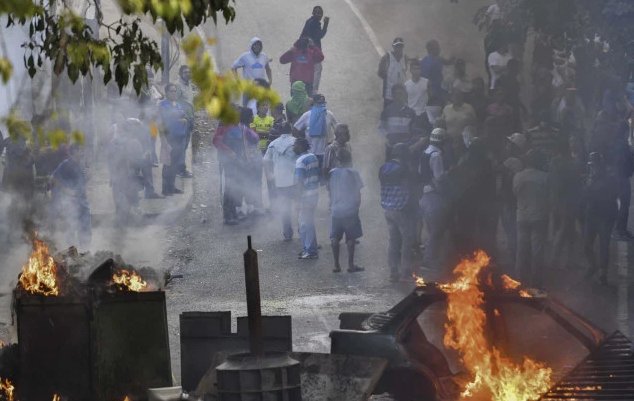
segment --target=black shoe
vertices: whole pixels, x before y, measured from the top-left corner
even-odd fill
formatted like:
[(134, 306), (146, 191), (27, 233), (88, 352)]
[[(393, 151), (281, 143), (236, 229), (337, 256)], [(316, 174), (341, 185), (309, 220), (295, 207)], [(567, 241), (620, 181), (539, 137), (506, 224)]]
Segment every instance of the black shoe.
[(178, 176), (182, 178), (193, 178), (193, 174), (192, 173), (188, 171), (185, 171), (178, 174)]
[(181, 194), (185, 193), (181, 190), (175, 188), (175, 189), (172, 190), (172, 194)]

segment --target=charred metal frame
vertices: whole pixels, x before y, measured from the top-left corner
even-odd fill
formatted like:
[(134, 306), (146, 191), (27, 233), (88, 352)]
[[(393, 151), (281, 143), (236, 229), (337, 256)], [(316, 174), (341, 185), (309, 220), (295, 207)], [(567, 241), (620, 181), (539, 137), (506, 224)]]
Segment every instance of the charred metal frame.
[(164, 292), (144, 292), (90, 293), (82, 296), (70, 297), (46, 297), (28, 294), (17, 289), (14, 295), (17, 318), (20, 377), (17, 387), (19, 399), (26, 401), (50, 400), (54, 393), (75, 401), (109, 401), (127, 396), (144, 397), (147, 387), (166, 387), (172, 384), (166, 312), (165, 296)]
[[(447, 294), (434, 283), (417, 288), (387, 312), (373, 314), (357, 313), (344, 313), (340, 315), (340, 329), (331, 332), (331, 353), (380, 357), (388, 359), (389, 363), (388, 370), (403, 369), (415, 370), (429, 379), (432, 383), (440, 399), (450, 398), (456, 389), (450, 379), (453, 375), (443, 354), (432, 344), (427, 339), (416, 319), (433, 304), (447, 301)], [(527, 297), (509, 293), (491, 291), (485, 293), (484, 299), (485, 305), (518, 304), (524, 305), (545, 313), (581, 343), (591, 353), (605, 340), (606, 333), (578, 314), (566, 307), (558, 301), (543, 294)]]

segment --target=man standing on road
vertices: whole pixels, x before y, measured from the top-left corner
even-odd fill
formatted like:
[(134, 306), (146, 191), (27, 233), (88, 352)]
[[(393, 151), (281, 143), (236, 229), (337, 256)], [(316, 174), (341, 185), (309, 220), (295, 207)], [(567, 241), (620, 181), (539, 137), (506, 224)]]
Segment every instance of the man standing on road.
[(441, 244), (447, 225), (447, 206), (445, 201), (436, 187), (436, 183), (445, 173), (445, 164), (443, 158), (443, 150), (442, 148), (447, 136), (446, 131), (441, 128), (435, 128), (430, 135), (430, 144), (424, 152), (420, 161), (419, 172), (423, 185), (423, 193), (420, 204), (428, 234), (428, 239), (425, 249), (424, 266), (438, 270), (443, 259), (440, 255)]
[[(603, 284), (607, 284), (607, 274), (609, 265), (610, 243), (610, 238), (617, 215), (617, 183), (615, 177), (607, 171), (605, 163), (601, 154), (593, 151), (589, 156), (588, 166), (589, 173), (584, 190), (585, 199), (584, 216), (585, 220), (584, 241), (584, 249), (589, 265), (586, 275), (591, 276), (599, 272), (599, 281)], [(597, 260), (594, 249), (597, 238), (599, 251)]]
[(304, 132), (304, 136), (309, 142), (311, 151), (317, 158), (319, 162), (319, 168), (323, 168), (323, 163), (326, 146), (330, 139), (337, 124), (337, 121), (332, 112), (327, 109), (325, 97), (320, 94), (313, 95), (313, 103), (312, 108), (301, 116), (297, 121), (294, 126), (297, 131)]
[(407, 58), (404, 54), (404, 40), (398, 36), (392, 43), (392, 50), (384, 55), (379, 62), (378, 75), (383, 81), (383, 87), (384, 109), (392, 102), (393, 98), (392, 89), (395, 85), (404, 83), (406, 78), (407, 64)]
[(309, 110), (312, 104), (312, 99), (310, 99), (307, 92), (305, 83), (301, 81), (292, 82), (291, 89), (291, 99), (286, 104), (286, 111), (288, 120), (291, 124), (295, 124), (302, 115)]
[[(179, 77), (180, 101), (188, 104), (191, 109), (193, 115), (194, 89), (191, 80), (191, 70), (189, 66), (184, 65), (179, 68)], [(185, 152), (191, 141), (192, 145), (192, 150), (194, 159), (198, 152), (198, 146), (200, 139), (195, 137), (193, 142), (192, 139), (192, 133), (193, 129), (190, 129), (187, 136), (185, 145)], [(185, 162), (185, 158), (183, 158), (183, 163), (178, 168), (178, 175), (183, 178), (192, 178), (193, 176), (191, 172), (187, 171)]]
[(489, 89), (493, 91), (496, 87), (497, 81), (506, 71), (508, 63), (512, 58), (512, 56), (509, 51), (508, 43), (501, 40), (496, 50), (490, 54), (487, 59), (489, 67), (490, 76), (491, 76)]
[(421, 119), (424, 114), (425, 114), (428, 97), (427, 92), (428, 81), (426, 78), (422, 78), (421, 73), (420, 64), (416, 61), (410, 62), (410, 70), (411, 78), (404, 83), (408, 97), (408, 104), (409, 108), (413, 109), (416, 114), (417, 119)]
[(180, 100), (181, 100), (190, 104), (193, 105), (194, 94), (194, 90), (193, 85), (191, 81), (191, 71), (190, 67), (186, 65), (182, 65), (179, 69), (179, 85), (181, 93)]
[(179, 87), (175, 84), (168, 84), (165, 90), (167, 98), (159, 103), (159, 113), (163, 130), (163, 134), (169, 147), (169, 165), (164, 163), (163, 170), (163, 195), (167, 196), (175, 194), (181, 194), (182, 191), (174, 187), (175, 177), (180, 171), (185, 162), (185, 153), (187, 137), (193, 126), (193, 115), (190, 104), (180, 101), (180, 92)]
[(521, 280), (525, 285), (542, 288), (544, 256), (546, 251), (546, 244), (548, 236), (548, 218), (550, 210), (548, 206), (549, 190), (549, 183), (548, 174), (544, 171), (545, 165), (545, 158), (543, 153), (537, 150), (530, 150), (525, 157), (527, 168), (516, 174), (513, 179), (513, 192), (517, 199), (517, 245), (516, 272), (520, 274)]
[[(250, 42), (250, 49), (235, 60), (232, 66), (232, 70), (236, 75), (239, 68), (243, 69), (242, 74), (243, 78), (249, 80), (254, 80), (259, 79), (266, 80), (270, 86), (272, 82), (272, 73), (269, 62), (269, 58), (263, 51), (263, 44), (260, 38), (256, 37), (253, 37)], [(246, 104), (249, 99), (243, 98), (243, 106), (246, 106)]]
[(430, 86), (434, 93), (440, 94), (443, 93), (442, 87), (443, 79), (443, 66), (449, 64), (453, 64), (454, 60), (453, 59), (447, 60), (441, 57), (441, 48), (438, 41), (433, 39), (427, 42), (426, 46), (427, 54), (420, 62), (422, 78), (423, 77), (429, 80)]
[(304, 138), (297, 138), (293, 146), (293, 150), (298, 157), (295, 167), (295, 176), (297, 185), (299, 208), (299, 233), (302, 245), (302, 251), (298, 258), (304, 260), (318, 258), (318, 248), (315, 227), (315, 212), (318, 201), (318, 194), (320, 178), (320, 172), (318, 159), (314, 154), (309, 152), (310, 146), (309, 142)]
[[(329, 22), (329, 17), (323, 17), (324, 12), (321, 6), (315, 6), (313, 9), (312, 16), (306, 21), (300, 37), (307, 37), (311, 39), (315, 47), (321, 50), (321, 40), (326, 35)], [(322, 70), (322, 61), (315, 63), (314, 68), (313, 88), (313, 92), (318, 94)], [(322, 16), (324, 20), (323, 28), (321, 22)]]
[(335, 266), (333, 272), (337, 273), (341, 272), (341, 267), (339, 262), (340, 242), (345, 233), (348, 254), (348, 273), (364, 271), (364, 268), (354, 265), (355, 241), (362, 236), (362, 229), (359, 217), (359, 211), (361, 200), (361, 191), (363, 183), (359, 174), (352, 166), (351, 152), (344, 148), (340, 148), (336, 155), (339, 167), (332, 169), (329, 173), (330, 178), (328, 184), (330, 195), (331, 227), (330, 237)]
[(408, 167), (409, 153), (408, 145), (399, 142), (393, 147), (390, 159), (380, 168), (379, 177), (381, 188), (381, 205), (384, 210), (385, 216), (388, 226), (389, 243), (388, 248), (388, 262), (390, 270), (390, 281), (395, 282), (401, 278), (401, 267), (404, 267), (403, 277), (412, 280), (407, 276), (411, 274), (414, 263), (413, 258), (413, 249), (416, 238), (415, 202), (410, 190), (411, 174)]
[(296, 41), (292, 48), (283, 54), (279, 59), (280, 64), (291, 64), (290, 69), (290, 83), (292, 84), (297, 81), (304, 82), (308, 94), (314, 94), (314, 85), (315, 69), (317, 64), (321, 64), (324, 58), (323, 54), (319, 48), (310, 43), (310, 39), (305, 36)]
[(323, 168), (323, 177), (328, 178), (331, 170), (337, 167), (341, 167), (338, 162), (337, 154), (340, 149), (345, 149), (349, 152), (351, 152), (350, 143), (350, 134), (348, 124), (338, 124), (335, 129), (335, 140), (327, 146), (324, 157)]
[(393, 100), (387, 106), (381, 114), (381, 118), (380, 129), (384, 132), (386, 139), (386, 161), (391, 158), (390, 153), (393, 146), (399, 143), (410, 143), (416, 127), (416, 113), (408, 105), (408, 97), (406, 89), (402, 84), (395, 84), (392, 89)]
[(271, 208), (280, 213), (282, 220), (282, 231), (284, 241), (290, 241), (293, 237), (293, 232), (291, 220), (291, 215), (292, 201), (295, 195), (295, 168), (297, 156), (293, 149), (295, 139), (291, 134), (291, 126), (287, 122), (280, 129), (281, 136), (270, 143), (264, 156), (264, 163), (267, 176), (267, 182), (272, 183), (275, 187), (276, 205)]

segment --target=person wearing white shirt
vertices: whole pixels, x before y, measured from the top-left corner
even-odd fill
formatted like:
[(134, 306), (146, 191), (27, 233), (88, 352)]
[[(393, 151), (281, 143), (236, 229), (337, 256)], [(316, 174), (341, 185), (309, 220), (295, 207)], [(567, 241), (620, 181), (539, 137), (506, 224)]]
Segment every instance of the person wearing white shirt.
[(289, 123), (285, 123), (282, 129), (282, 133), (280, 137), (271, 142), (268, 147), (263, 159), (267, 178), (272, 178), (274, 182), (275, 188), (276, 200), (275, 205), (270, 206), (282, 216), (282, 233), (284, 241), (290, 241), (293, 237), (293, 232), (291, 220), (291, 214), (292, 200), (296, 192), (295, 185), (295, 169), (297, 157), (293, 149), (295, 139), (291, 134), (291, 127)]
[(311, 128), (310, 125), (313, 120), (311, 116), (314, 111), (317, 112), (324, 109), (326, 104), (324, 96), (318, 94), (313, 97), (314, 103), (312, 108), (301, 116), (294, 125), (295, 130), (302, 132), (304, 130), (306, 139), (309, 140), (311, 152), (320, 160), (320, 169), (323, 164), (323, 160), (327, 144), (332, 141), (337, 121), (334, 115), (330, 110), (326, 110), (325, 117), (325, 122), (323, 125), (321, 134), (311, 133), (309, 132)]
[(408, 95), (408, 106), (415, 111), (418, 118), (426, 111), (426, 106), (428, 98), (427, 92), (428, 80), (421, 77), (421, 70), (419, 61), (416, 61), (411, 63), (410, 67), (411, 79), (407, 80), (404, 85)]
[(492, 52), (488, 57), (489, 70), (491, 77), (489, 89), (493, 90), (499, 77), (503, 74), (506, 69), (508, 61), (512, 59), (512, 56), (509, 51), (507, 43), (501, 42), (496, 51)]
[(269, 63), (270, 59), (263, 51), (263, 45), (261, 40), (257, 37), (253, 37), (250, 42), (250, 50), (244, 53), (233, 62), (232, 69), (236, 74), (239, 68), (242, 68), (242, 75), (244, 79), (252, 80), (261, 79), (267, 79), (270, 86), (272, 79), (272, 74)]

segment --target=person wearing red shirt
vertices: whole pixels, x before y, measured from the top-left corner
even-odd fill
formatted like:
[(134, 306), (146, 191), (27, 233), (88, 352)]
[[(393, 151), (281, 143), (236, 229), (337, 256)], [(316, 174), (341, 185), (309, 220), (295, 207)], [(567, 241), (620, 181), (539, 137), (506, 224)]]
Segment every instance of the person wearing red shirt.
[(309, 38), (303, 37), (296, 41), (292, 48), (283, 54), (280, 58), (280, 64), (291, 64), (290, 69), (290, 80), (291, 84), (297, 81), (301, 81), (305, 83), (308, 94), (312, 95), (315, 68), (315, 64), (322, 62), (324, 60), (324, 56), (320, 48), (314, 45)]

